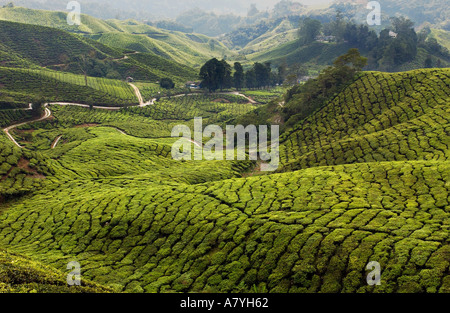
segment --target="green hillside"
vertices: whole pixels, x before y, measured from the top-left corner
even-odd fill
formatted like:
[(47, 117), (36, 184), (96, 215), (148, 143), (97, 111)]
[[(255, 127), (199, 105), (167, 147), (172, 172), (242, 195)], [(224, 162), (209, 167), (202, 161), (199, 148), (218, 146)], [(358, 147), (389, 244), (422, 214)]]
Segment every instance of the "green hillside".
[[(254, 62), (272, 62), (273, 65), (277, 66), (284, 63), (291, 64), (298, 63), (314, 69), (316, 71), (321, 69), (332, 63), (334, 59), (348, 51), (354, 45), (347, 43), (332, 43), (316, 42), (306, 45), (301, 45), (298, 40), (294, 40), (280, 45), (248, 55), (247, 58)], [(412, 60), (391, 68), (390, 71), (407, 71), (424, 67), (425, 61), (429, 55), (432, 59), (432, 64), (435, 65), (439, 63), (442, 68), (450, 65), (450, 59), (438, 53), (434, 54), (419, 46), (416, 57)], [(367, 51), (362, 48), (361, 55), (367, 55)], [(371, 64), (372, 67), (377, 66), (376, 64)]]
[[(29, 9), (18, 7), (13, 8), (0, 8), (0, 20), (10, 21), (50, 27), (90, 37), (112, 47), (134, 51), (147, 52), (177, 62), (190, 66), (200, 67), (204, 62), (213, 57), (220, 57), (233, 55), (223, 44), (216, 40), (200, 34), (188, 34), (160, 29), (137, 21), (131, 20), (122, 21), (118, 20), (103, 20), (81, 14), (81, 25), (68, 26), (67, 21), (67, 12), (61, 12)], [(33, 43), (27, 47), (31, 48), (38, 43)], [(59, 60), (49, 55), (50, 60)], [(74, 55), (79, 51), (75, 50)], [(42, 43), (44, 47), (48, 46)], [(53, 38), (50, 36), (49, 41)]]
[(48, 70), (42, 70), (38, 69), (34, 70), (7, 68), (0, 67), (0, 102), (13, 103), (27, 105), (31, 102), (38, 101), (42, 98), (48, 102), (68, 102), (92, 104), (108, 106), (118, 106), (138, 104), (138, 100), (132, 88), (126, 82), (103, 78), (87, 77), (88, 86), (85, 86), (85, 76)]
[(432, 29), (431, 32), (431, 37), (436, 39), (440, 45), (444, 46), (445, 47), (450, 50), (450, 31), (447, 31), (439, 29)]
[[(169, 156), (174, 138), (167, 138), (173, 125), (182, 123), (192, 127), (192, 117), (209, 113), (207, 123), (219, 123), (217, 112), (224, 112), (224, 118), (235, 118), (258, 107), (247, 103), (234, 103), (219, 96), (190, 96), (168, 99), (153, 107), (124, 109), (118, 112), (95, 110), (91, 113), (83, 108), (51, 106), (54, 119), (23, 126), (13, 134), (18, 138), (29, 132), (27, 150), (14, 150), (16, 154), (28, 152), (45, 156), (35, 162), (46, 164), (45, 180), (40, 180), (40, 187), (0, 205), (0, 247), (63, 271), (69, 258), (81, 263), (84, 277), (117, 290), (133, 292), (328, 292), (450, 292), (449, 182), (450, 72), (444, 68), (393, 74), (376, 72), (365, 73), (318, 111), (285, 133), (281, 139), (279, 173), (262, 174), (251, 170), (255, 164), (247, 162), (207, 161), (175, 161)], [(378, 261), (382, 269), (382, 285), (368, 287), (366, 266), (369, 261)], [(55, 149), (49, 147), (59, 135), (63, 137)], [(0, 141), (10, 145), (4, 135)]]
[(441, 161), (448, 159), (450, 139), (448, 135), (450, 92), (450, 69), (441, 70), (431, 69), (390, 74), (377, 72), (367, 72), (332, 100), (322, 109), (306, 119), (296, 127), (283, 135), (280, 153), (284, 171), (288, 171), (311, 167), (355, 163), (398, 161), (427, 160)]
[[(2, 62), (2, 66), (29, 68), (47, 67), (52, 69), (80, 74), (86, 71), (89, 76), (105, 77), (125, 80), (126, 77), (131, 76), (136, 79), (156, 82), (163, 77), (170, 77), (176, 81), (183, 82), (196, 77), (197, 72), (187, 66), (150, 54), (125, 54), (121, 49), (113, 48), (102, 44), (97, 41), (66, 32), (58, 29), (5, 21), (0, 21), (0, 55), (6, 55)], [(87, 65), (80, 61), (81, 55), (87, 56)]]
[(15, 7), (11, 8), (5, 7), (7, 8), (0, 8), (0, 20), (31, 24), (60, 29), (71, 32), (78, 33), (99, 33), (111, 31), (115, 31), (115, 28), (110, 26), (104, 21), (85, 14), (81, 14), (81, 25), (68, 25), (67, 20), (67, 12), (63, 12), (42, 10), (30, 9), (22, 7)]
[(287, 62), (289, 64), (297, 63), (311, 65), (318, 65), (323, 67), (332, 63), (334, 59), (348, 51), (351, 47), (351, 45), (345, 43), (339, 44), (335, 44), (315, 42), (309, 45), (303, 46), (296, 39), (273, 48), (249, 55), (249, 57), (252, 61), (261, 62), (271, 61), (276, 65), (282, 64), (283, 62)]
[(68, 287), (66, 282), (67, 276), (67, 272), (66, 274), (22, 256), (9, 253), (5, 251), (0, 251), (0, 293), (105, 293), (112, 292), (112, 290), (89, 281), (81, 280), (81, 286)]
[(145, 25), (143, 31), (138, 33), (118, 32), (111, 32), (93, 35), (92, 38), (97, 40), (103, 44), (122, 49), (151, 53), (157, 55), (166, 59), (190, 66), (200, 68), (208, 59), (232, 54), (220, 42), (214, 39), (210, 39), (203, 35), (197, 35), (164, 31)]

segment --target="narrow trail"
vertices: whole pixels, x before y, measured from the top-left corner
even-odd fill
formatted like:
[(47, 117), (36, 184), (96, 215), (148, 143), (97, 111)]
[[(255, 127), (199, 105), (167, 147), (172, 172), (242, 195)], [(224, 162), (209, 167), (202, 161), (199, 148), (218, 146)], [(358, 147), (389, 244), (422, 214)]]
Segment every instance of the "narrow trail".
[(51, 149), (55, 149), (58, 143), (62, 137), (62, 135), (61, 135), (57, 137), (54, 141), (51, 146)]
[(131, 83), (128, 84), (134, 89), (134, 90), (139, 102), (139, 107), (144, 107), (150, 105), (154, 105), (154, 101), (156, 101), (156, 99), (155, 98), (147, 102), (144, 102), (143, 98), (138, 87)]
[[(86, 108), (90, 108), (90, 106), (86, 104), (65, 102), (52, 102), (44, 104), (44, 114), (42, 117), (32, 120), (12, 125), (5, 128), (3, 130), (9, 139), (19, 148), (23, 148), (14, 138), (10, 133), (10, 131), (18, 127), (31, 123), (41, 121), (47, 119), (51, 117), (52, 113), (48, 107), (48, 105), (75, 106)], [(145, 103), (138, 87), (131, 83), (128, 83), (134, 90), (137, 97), (139, 101), (139, 107), (143, 107), (153, 105), (157, 99), (155, 98)], [(232, 94), (237, 95), (243, 97), (249, 101), (250, 103), (257, 104), (257, 102), (246, 96), (238, 92), (221, 92), (219, 93), (215, 93), (216, 95), (225, 94)], [(95, 109), (100, 109), (114, 111), (118, 111), (124, 107), (117, 107), (95, 106), (91, 107)], [(56, 138), (51, 147), (54, 149), (58, 143), (62, 136)], [(19, 110), (32, 110), (32, 105), (33, 104), (29, 103), (29, 107), (25, 109), (16, 109)], [(171, 97), (179, 97), (186, 96), (186, 94), (178, 94)], [(192, 140), (190, 140), (194, 145), (201, 147), (200, 144)], [(128, 135), (121, 130), (117, 129), (120, 132), (125, 135)], [(189, 95), (195, 95), (198, 93), (188, 94)]]
[[(249, 101), (252, 104), (258, 104), (258, 102), (239, 92), (235, 91), (232, 91), (228, 92), (220, 92), (210, 94), (212, 95), (234, 95), (242, 97)], [(187, 96), (201, 95), (205, 93), (190, 93), (188, 94), (181, 94), (172, 96), (170, 97), (174, 98), (180, 97)], [(161, 97), (164, 98), (170, 98), (168, 97)]]
[(29, 123), (41, 121), (47, 119), (51, 116), (51, 112), (48, 108), (48, 104), (44, 104), (44, 116), (41, 117), (33, 120), (16, 124), (10, 126), (3, 129), (3, 130), (11, 141), (18, 147), (21, 148), (23, 148), (13, 137), (10, 133), (11, 130), (13, 129)]

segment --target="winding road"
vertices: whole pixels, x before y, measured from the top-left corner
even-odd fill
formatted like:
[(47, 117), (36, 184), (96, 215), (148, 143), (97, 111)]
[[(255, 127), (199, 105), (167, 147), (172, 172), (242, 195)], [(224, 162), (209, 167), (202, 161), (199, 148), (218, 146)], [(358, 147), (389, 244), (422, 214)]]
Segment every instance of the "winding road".
[[(29, 123), (41, 121), (50, 118), (52, 114), (47, 105), (76, 106), (86, 108), (90, 108), (90, 106), (86, 104), (65, 102), (53, 102), (44, 104), (44, 115), (36, 119), (12, 125), (5, 128), (3, 130), (9, 139), (19, 148), (23, 148), (14, 138), (10, 133), (11, 130)], [(157, 99), (155, 98), (145, 103), (138, 87), (131, 83), (129, 84), (134, 90), (139, 102), (139, 107), (143, 107), (153, 105)], [(237, 95), (243, 97), (253, 104), (256, 104), (257, 102), (241, 93), (237, 92), (220, 92), (222, 93), (217, 93), (218, 95), (223, 94), (230, 94)], [(121, 107), (92, 106), (96, 109), (101, 109), (115, 111), (122, 109)], [(62, 136), (57, 137), (50, 148), (54, 149), (55, 148)], [(28, 108), (20, 110), (32, 110), (32, 104), (30, 103)], [(171, 97), (179, 97), (186, 96), (186, 94), (179, 94)], [(201, 146), (196, 142), (191, 140), (191, 142), (198, 146)], [(126, 135), (123, 131), (119, 130), (122, 133)], [(192, 94), (187, 95), (196, 95), (196, 93)]]
[(15, 128), (32, 122), (36, 122), (41, 121), (47, 119), (51, 116), (51, 112), (48, 108), (48, 104), (44, 104), (44, 115), (41, 117), (37, 119), (30, 121), (24, 122), (17, 124), (12, 125), (3, 129), (3, 130), (11, 141), (17, 146), (20, 148), (23, 148), (13, 137), (10, 133), (11, 130)]

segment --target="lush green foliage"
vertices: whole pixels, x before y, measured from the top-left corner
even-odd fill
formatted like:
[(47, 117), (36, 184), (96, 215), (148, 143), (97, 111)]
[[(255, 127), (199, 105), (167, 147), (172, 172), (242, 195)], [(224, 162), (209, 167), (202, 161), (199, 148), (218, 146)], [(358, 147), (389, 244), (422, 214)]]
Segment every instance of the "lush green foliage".
[(45, 292), (50, 293), (101, 293), (112, 292), (112, 289), (100, 285), (91, 281), (81, 280), (81, 285), (69, 287), (67, 284), (67, 275), (50, 267), (19, 255), (9, 253), (5, 251), (0, 251), (0, 293), (41, 293)]
[(6, 68), (0, 67), (0, 83), (3, 87), (0, 96), (0, 101), (27, 104), (44, 97), (46, 101), (53, 102), (59, 101), (114, 106), (129, 104), (134, 104), (138, 102), (133, 90), (129, 85), (124, 82), (101, 78), (88, 77), (88, 86), (85, 86), (85, 77), (78, 75), (47, 70), (33, 70)]
[(105, 77), (125, 80), (126, 77), (131, 76), (135, 79), (157, 82), (161, 77), (170, 77), (177, 81), (184, 81), (195, 76), (195, 72), (190, 68), (159, 56), (153, 53), (147, 54), (136, 54), (134, 50), (125, 56), (120, 49), (113, 49), (97, 41), (66, 32), (58, 29), (4, 21), (0, 21), (0, 56), (2, 56), (2, 66), (28, 68), (37, 68), (41, 66), (63, 71), (98, 77)]
[(449, 143), (448, 129), (449, 117), (448, 112), (450, 77), (450, 71), (432, 69), (393, 74), (370, 72), (364, 74), (352, 84), (326, 104), (326, 106), (304, 120), (292, 130), (287, 132), (282, 139), (283, 143), (280, 152), (283, 170), (288, 170), (338, 164), (392, 161), (421, 160), (448, 160), (448, 147)]
[[(275, 292), (449, 292), (449, 184), (450, 176), (448, 129), (449, 71), (432, 69), (399, 74), (369, 73), (363, 75), (320, 110), (283, 136), (281, 146), (282, 173), (239, 178), (252, 164), (220, 161), (178, 162), (170, 158), (172, 138), (157, 138), (159, 124), (210, 113), (209, 123), (216, 120), (215, 106), (232, 110), (250, 105), (214, 102), (204, 96), (190, 96), (165, 99), (153, 106), (111, 112), (73, 107), (50, 106), (56, 119), (23, 126), (18, 133), (31, 129), (29, 149), (45, 155), (50, 170), (31, 195), (8, 203), (0, 216), (0, 245), (63, 271), (69, 258), (81, 262), (83, 277), (119, 290), (134, 292), (200, 291), (205, 292), (249, 292), (255, 288)], [(366, 263), (377, 260), (382, 266), (382, 286), (366, 286)], [(131, 133), (145, 138), (149, 133), (139, 126), (139, 120), (157, 129), (154, 139), (131, 137)], [(1, 140), (17, 155), (13, 163), (26, 151), (15, 148), (5, 139)], [(59, 135), (63, 138), (54, 150), (49, 146)], [(111, 126), (125, 130), (127, 136)]]

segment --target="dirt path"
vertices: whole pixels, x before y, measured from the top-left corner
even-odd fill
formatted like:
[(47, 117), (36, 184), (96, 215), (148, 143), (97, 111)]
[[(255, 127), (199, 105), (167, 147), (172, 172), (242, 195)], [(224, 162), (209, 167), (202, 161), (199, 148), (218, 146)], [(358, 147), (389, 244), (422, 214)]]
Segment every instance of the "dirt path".
[[(9, 139), (19, 148), (23, 148), (13, 137), (10, 133), (11, 130), (18, 127), (29, 123), (41, 121), (49, 118), (52, 114), (47, 105), (76, 106), (86, 108), (90, 108), (90, 106), (86, 104), (65, 102), (52, 102), (44, 105), (44, 115), (37, 119), (12, 125), (3, 129)], [(154, 105), (156, 98), (153, 99), (145, 103), (138, 87), (131, 83), (129, 83), (134, 90), (137, 97), (139, 101), (139, 107), (144, 107), (150, 105)], [(226, 92), (216, 93), (217, 95), (224, 94), (232, 94), (240, 96), (245, 98), (251, 103), (256, 104), (257, 102), (246, 96), (236, 91), (234, 92)], [(122, 109), (122, 107), (93, 106), (94, 109), (101, 109), (115, 111)], [(52, 149), (54, 149), (58, 143), (62, 136), (59, 136), (52, 145)], [(186, 96), (186, 94), (181, 94), (172, 96), (173, 97), (179, 97)], [(30, 103), (28, 108), (21, 110), (32, 110), (32, 104)], [(195, 141), (191, 140), (191, 142), (200, 147), (201, 145)], [(122, 131), (118, 129), (122, 134), (128, 135)], [(189, 95), (195, 95), (198, 93), (188, 94)]]
[[(69, 106), (77, 106), (85, 108), (90, 108), (90, 106), (85, 104), (74, 103), (64, 102), (53, 102), (48, 104), (52, 105)], [(121, 107), (115, 107), (97, 106), (93, 106), (94, 109), (114, 110), (119, 110), (123, 108)]]
[[(250, 103), (254, 104), (258, 104), (258, 102), (254, 100), (243, 94), (236, 91), (233, 91), (229, 92), (220, 92), (210, 94), (212, 95), (234, 95), (242, 97), (249, 101)], [(170, 96), (173, 98), (181, 97), (186, 96), (202, 95), (205, 93), (191, 93), (187, 94), (182, 94)], [(164, 98), (170, 98), (168, 97), (161, 97)]]
[(156, 101), (156, 99), (153, 99), (147, 102), (144, 102), (144, 100), (142, 96), (138, 87), (131, 83), (128, 84), (134, 89), (134, 90), (139, 102), (139, 107), (144, 107), (150, 105), (154, 105), (154, 101)]
[(54, 141), (51, 146), (51, 149), (55, 149), (55, 148), (62, 137), (62, 135), (61, 135), (57, 137)]
[(29, 123), (41, 121), (47, 119), (51, 116), (51, 111), (47, 108), (48, 104), (45, 104), (44, 107), (44, 115), (41, 117), (40, 118), (25, 122), (24, 122), (17, 124), (12, 125), (3, 129), (3, 130), (11, 141), (18, 147), (21, 148), (23, 148), (13, 137), (10, 133), (11, 130), (18, 127)]

